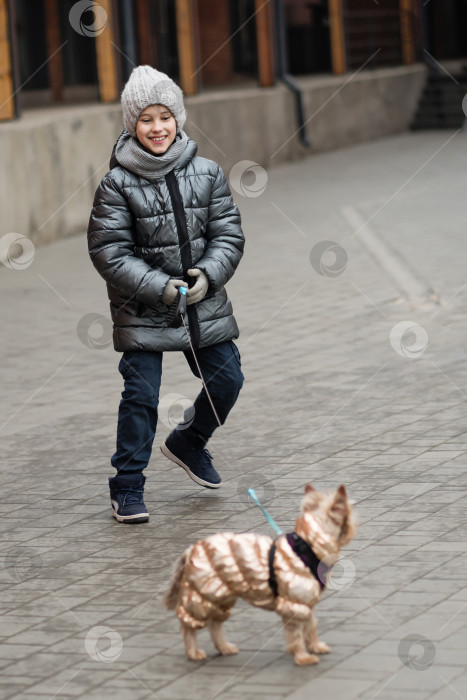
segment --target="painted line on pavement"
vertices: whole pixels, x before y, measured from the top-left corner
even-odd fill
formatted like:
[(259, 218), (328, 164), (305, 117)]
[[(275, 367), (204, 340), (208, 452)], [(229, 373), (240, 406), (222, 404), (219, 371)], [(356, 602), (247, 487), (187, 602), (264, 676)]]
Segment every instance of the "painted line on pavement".
[(364, 219), (354, 206), (346, 206), (341, 208), (343, 216), (354, 231), (358, 233), (358, 238), (379, 265), (385, 271), (408, 302), (416, 306), (425, 305), (439, 306), (440, 302), (439, 296), (430, 285), (421, 278), (406, 262), (403, 257), (384, 242)]

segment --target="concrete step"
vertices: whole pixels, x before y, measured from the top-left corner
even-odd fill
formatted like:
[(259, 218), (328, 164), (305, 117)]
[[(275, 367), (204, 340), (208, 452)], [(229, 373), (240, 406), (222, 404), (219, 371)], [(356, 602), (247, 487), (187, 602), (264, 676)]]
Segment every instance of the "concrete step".
[(465, 116), (462, 109), (462, 102), (467, 91), (467, 74), (463, 72), (454, 76), (433, 74), (429, 75), (423, 91), (411, 126), (411, 130), (437, 128), (458, 128), (462, 126)]
[(463, 124), (463, 120), (445, 119), (420, 119), (413, 122), (410, 127), (410, 130), (439, 129), (457, 129), (461, 128)]
[(416, 116), (428, 115), (441, 116), (445, 115), (448, 116), (456, 116), (461, 117), (463, 114), (462, 105), (459, 103), (453, 105), (431, 104), (420, 104), (416, 112)]

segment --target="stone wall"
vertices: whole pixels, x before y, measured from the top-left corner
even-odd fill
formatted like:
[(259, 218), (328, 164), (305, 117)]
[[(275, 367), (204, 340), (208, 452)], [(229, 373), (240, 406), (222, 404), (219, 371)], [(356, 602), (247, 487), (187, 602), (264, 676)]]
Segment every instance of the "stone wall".
[[(336, 148), (406, 130), (412, 118), (425, 77), (425, 67), (418, 65), (363, 72), (354, 76), (322, 76), (302, 78), (297, 81), (303, 89), (308, 136), (312, 143), (312, 149), (304, 148), (298, 138), (294, 97), (286, 87), (234, 89), (206, 93), (186, 99), (188, 117), (186, 130), (199, 145), (199, 154), (220, 162), (227, 174), (234, 164), (242, 160), (253, 161), (266, 168), (326, 149)], [(86, 228), (95, 189), (106, 172), (112, 147), (122, 127), (119, 105), (92, 104), (69, 107), (40, 108), (26, 111), (19, 121), (0, 124), (0, 203), (2, 214), (2, 235), (12, 231), (27, 236), (36, 244), (75, 234)]]

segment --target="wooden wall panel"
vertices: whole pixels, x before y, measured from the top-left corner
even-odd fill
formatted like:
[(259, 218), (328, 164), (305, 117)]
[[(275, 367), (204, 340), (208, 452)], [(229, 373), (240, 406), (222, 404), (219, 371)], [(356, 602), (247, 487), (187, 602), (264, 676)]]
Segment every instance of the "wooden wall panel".
[(15, 105), (13, 97), (14, 87), (13, 83), (11, 57), (9, 30), (9, 24), (7, 0), (0, 0), (0, 120), (14, 119), (15, 115)]
[(179, 62), (180, 84), (184, 93), (188, 95), (196, 94), (198, 85), (197, 72), (196, 49), (196, 30), (194, 14), (195, 8), (192, 0), (176, 0), (177, 41)]
[(45, 23), (46, 29), (47, 52), (49, 59), (48, 64), (49, 78), (53, 100), (58, 101), (62, 100), (63, 96), (63, 66), (62, 55), (60, 49), (61, 45), (61, 41), (59, 17), (58, 0), (45, 0), (44, 5), (45, 13), (47, 21)]
[(400, 0), (400, 16), (401, 38), (401, 46), (402, 60), (404, 64), (409, 64), (414, 63), (416, 59), (416, 55), (414, 31), (414, 9), (412, 0)]
[(345, 48), (345, 42), (343, 18), (343, 7), (342, 0), (328, 0), (330, 28), (331, 48), (332, 69), (334, 74), (344, 74), (347, 70)]
[(103, 7), (107, 15), (107, 23), (104, 30), (96, 36), (97, 72), (98, 70), (99, 91), (102, 102), (111, 102), (119, 100), (118, 77), (115, 49), (112, 6), (111, 0), (99, 0), (99, 4)]
[(154, 59), (154, 54), (153, 47), (154, 37), (151, 37), (150, 25), (149, 0), (136, 0), (136, 5), (138, 36), (139, 65), (153, 65)]
[(272, 14), (272, 2), (263, 0), (255, 0), (257, 49), (258, 71), (259, 84), (263, 87), (272, 87), (275, 83), (274, 41), (274, 30)]

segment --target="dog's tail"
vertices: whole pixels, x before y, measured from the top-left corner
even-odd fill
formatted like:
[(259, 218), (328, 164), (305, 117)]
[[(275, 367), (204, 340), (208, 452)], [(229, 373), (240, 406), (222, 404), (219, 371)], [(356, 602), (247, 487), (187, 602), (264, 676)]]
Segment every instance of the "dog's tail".
[(185, 564), (189, 553), (189, 549), (182, 554), (175, 567), (170, 586), (164, 597), (163, 603), (169, 610), (173, 610), (177, 608), (179, 597), (179, 593), (184, 570)]

